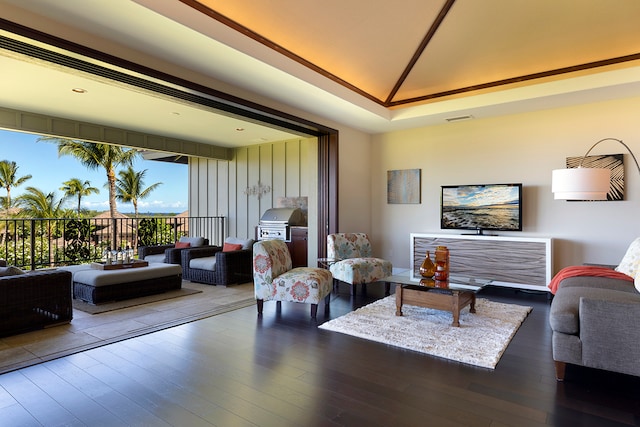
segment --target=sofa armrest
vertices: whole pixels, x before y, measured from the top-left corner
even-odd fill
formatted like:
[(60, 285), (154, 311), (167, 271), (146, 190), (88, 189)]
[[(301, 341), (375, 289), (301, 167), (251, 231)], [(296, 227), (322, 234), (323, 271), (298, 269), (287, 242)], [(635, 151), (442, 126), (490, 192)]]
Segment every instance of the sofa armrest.
[(640, 340), (640, 295), (621, 295), (617, 293), (609, 298), (581, 298), (579, 311), (580, 315), (580, 339), (582, 343), (582, 353), (583, 365), (591, 367), (640, 376), (640, 364), (637, 360)]
[(144, 260), (145, 257), (149, 255), (154, 255), (163, 254), (168, 249), (174, 248), (175, 244), (167, 244), (163, 245), (159, 245), (141, 246), (138, 249), (138, 255), (140, 260)]
[(216, 253), (216, 270), (215, 268), (216, 283), (225, 286), (231, 284), (251, 281), (253, 273), (253, 249), (240, 250)]

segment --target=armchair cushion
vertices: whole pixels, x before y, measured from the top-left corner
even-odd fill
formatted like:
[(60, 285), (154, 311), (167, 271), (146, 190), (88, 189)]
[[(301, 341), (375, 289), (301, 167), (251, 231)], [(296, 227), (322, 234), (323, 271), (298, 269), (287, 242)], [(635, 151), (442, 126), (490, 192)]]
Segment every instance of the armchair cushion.
[(240, 244), (243, 250), (252, 250), (252, 248), (254, 241), (253, 239), (246, 239), (235, 237), (230, 236), (226, 238), (224, 243), (236, 244)]
[(25, 272), (19, 268), (14, 266), (7, 266), (3, 267), (0, 267), (0, 277), (5, 276), (13, 276), (18, 275), (25, 274)]
[(203, 246), (208, 244), (204, 238), (205, 237), (194, 237), (182, 236), (179, 240), (179, 242), (184, 243), (189, 243), (191, 247), (198, 247)]
[(191, 247), (191, 243), (187, 242), (185, 242), (177, 241), (174, 247), (177, 249), (182, 249), (186, 248)]
[(189, 263), (189, 268), (194, 269), (198, 269), (211, 271), (215, 271), (216, 261), (216, 256), (210, 256), (208, 257), (196, 258), (192, 259)]

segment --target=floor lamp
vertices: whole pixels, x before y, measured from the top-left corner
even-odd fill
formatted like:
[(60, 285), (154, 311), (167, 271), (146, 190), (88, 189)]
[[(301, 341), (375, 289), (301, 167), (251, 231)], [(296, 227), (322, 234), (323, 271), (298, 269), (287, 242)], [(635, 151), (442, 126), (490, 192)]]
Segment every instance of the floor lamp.
[(611, 170), (606, 168), (588, 168), (582, 167), (584, 160), (597, 145), (604, 141), (616, 141), (623, 145), (631, 155), (640, 174), (640, 166), (635, 156), (629, 147), (621, 140), (614, 138), (605, 138), (595, 142), (582, 158), (577, 168), (558, 169), (552, 171), (552, 190), (555, 199), (568, 200), (606, 200), (610, 186)]

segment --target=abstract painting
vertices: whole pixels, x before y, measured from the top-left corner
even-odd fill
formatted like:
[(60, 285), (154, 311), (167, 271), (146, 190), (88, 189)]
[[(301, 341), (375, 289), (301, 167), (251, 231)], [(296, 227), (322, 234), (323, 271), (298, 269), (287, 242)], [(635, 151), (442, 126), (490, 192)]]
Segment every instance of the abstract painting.
[(390, 204), (421, 204), (421, 169), (407, 169), (405, 170), (393, 170), (387, 171), (387, 202)]

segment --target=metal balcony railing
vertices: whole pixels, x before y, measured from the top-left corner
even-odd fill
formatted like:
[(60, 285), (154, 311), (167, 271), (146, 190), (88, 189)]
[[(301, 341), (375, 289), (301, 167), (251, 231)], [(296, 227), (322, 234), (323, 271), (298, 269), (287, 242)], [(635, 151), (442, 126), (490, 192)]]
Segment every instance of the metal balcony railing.
[(83, 263), (99, 260), (105, 248), (133, 248), (136, 254), (139, 246), (174, 243), (182, 236), (201, 236), (209, 239), (210, 244), (222, 246), (225, 235), (225, 217), (185, 217), (93, 218), (80, 219), (68, 218), (42, 219), (38, 218), (22, 219), (0, 219), (0, 259), (5, 259), (7, 264), (30, 270), (41, 268)]

